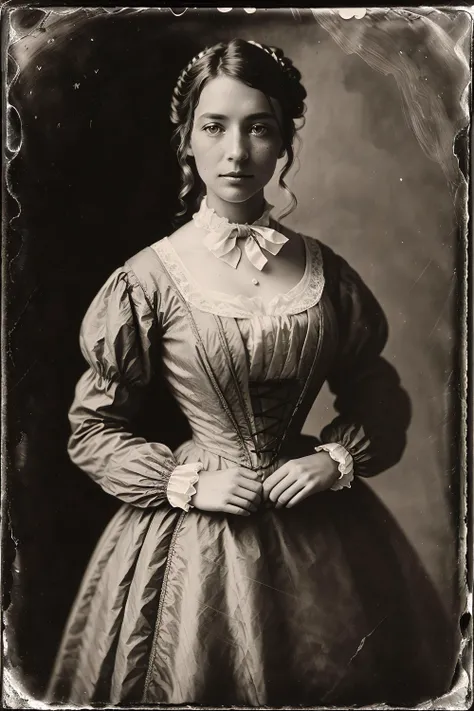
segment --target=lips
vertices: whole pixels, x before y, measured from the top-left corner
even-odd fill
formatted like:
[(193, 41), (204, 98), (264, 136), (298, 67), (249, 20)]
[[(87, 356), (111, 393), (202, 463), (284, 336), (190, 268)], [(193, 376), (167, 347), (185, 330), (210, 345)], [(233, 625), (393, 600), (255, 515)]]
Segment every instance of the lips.
[(221, 174), (221, 176), (219, 177), (232, 178), (241, 179), (248, 178), (252, 178), (253, 176), (249, 174), (240, 173), (236, 172), (232, 172), (225, 174)]
[(253, 178), (253, 176), (247, 174), (239, 173), (236, 174), (232, 173), (230, 174), (225, 174), (221, 176), (221, 179), (225, 181), (228, 185), (241, 186), (245, 183)]

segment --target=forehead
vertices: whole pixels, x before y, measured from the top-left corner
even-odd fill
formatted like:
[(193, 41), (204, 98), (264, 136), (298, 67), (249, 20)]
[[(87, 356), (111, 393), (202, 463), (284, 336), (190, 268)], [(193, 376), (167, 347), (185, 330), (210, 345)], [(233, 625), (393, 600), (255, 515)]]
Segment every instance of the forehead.
[(267, 98), (264, 93), (230, 77), (221, 76), (211, 80), (203, 87), (195, 112), (195, 117), (199, 118), (202, 114), (218, 114), (232, 118), (244, 118), (249, 115), (268, 112), (279, 111), (278, 103), (273, 99)]

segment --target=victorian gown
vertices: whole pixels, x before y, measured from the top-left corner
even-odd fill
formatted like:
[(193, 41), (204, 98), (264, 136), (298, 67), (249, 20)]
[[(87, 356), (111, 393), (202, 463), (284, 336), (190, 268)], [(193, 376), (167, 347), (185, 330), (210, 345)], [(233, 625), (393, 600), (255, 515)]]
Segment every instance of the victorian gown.
[[(72, 460), (107, 492), (123, 502), (102, 535), (86, 571), (67, 623), (50, 681), (47, 697), (55, 702), (124, 704), (327, 705), (410, 702), (442, 692), (450, 675), (446, 636), (440, 630), (441, 608), (412, 551), (391, 516), (363, 480), (393, 466), (402, 456), (410, 414), (409, 402), (393, 367), (381, 357), (388, 333), (385, 317), (372, 293), (346, 261), (321, 242), (305, 236), (306, 268), (300, 283), (265, 305), (260, 299), (203, 291), (187, 270), (168, 237), (141, 251), (113, 273), (91, 303), (81, 329), (81, 349), (90, 367), (79, 382), (70, 415), (72, 430), (69, 449)], [(316, 494), (290, 509), (264, 506), (247, 517), (172, 507), (166, 494), (171, 475), (176, 466), (199, 461), (209, 472), (239, 465), (253, 470), (262, 481), (287, 460), (311, 454), (318, 443), (340, 442), (353, 457), (355, 478), (350, 488)], [(134, 426), (148, 393), (153, 392), (153, 416), (165, 432), (177, 403), (192, 435), (171, 449), (163, 439), (145, 438)], [(336, 418), (322, 429), (319, 439), (300, 434), (310, 409), (326, 380), (335, 397)], [(275, 222), (279, 231), (289, 236), (289, 230)]]

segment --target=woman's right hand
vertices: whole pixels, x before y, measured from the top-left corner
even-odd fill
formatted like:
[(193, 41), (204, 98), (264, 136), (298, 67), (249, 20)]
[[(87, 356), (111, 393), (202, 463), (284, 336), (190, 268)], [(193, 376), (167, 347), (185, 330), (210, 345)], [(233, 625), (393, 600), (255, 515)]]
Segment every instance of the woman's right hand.
[(192, 497), (190, 502), (192, 506), (199, 510), (211, 512), (221, 512), (243, 516), (247, 516), (256, 511), (262, 500), (262, 483), (258, 480), (255, 472), (242, 466), (214, 471), (200, 471), (198, 482), (195, 484), (196, 492)]

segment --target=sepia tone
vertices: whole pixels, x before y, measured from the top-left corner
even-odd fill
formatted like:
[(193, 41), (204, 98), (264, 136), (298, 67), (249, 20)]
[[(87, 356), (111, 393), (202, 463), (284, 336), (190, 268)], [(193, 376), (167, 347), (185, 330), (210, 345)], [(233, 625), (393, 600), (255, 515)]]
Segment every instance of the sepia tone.
[[(289, 228), (319, 240), (347, 260), (377, 297), (388, 320), (389, 336), (383, 357), (396, 369), (410, 401), (411, 417), (401, 461), (363, 484), (381, 501), (380, 520), (392, 521), (406, 545), (406, 568), (432, 595), (433, 607), (446, 617), (445, 641), (433, 655), (433, 679), (444, 681), (440, 696), (459, 686), (457, 702), (469, 705), (468, 662), (461, 656), (470, 632), (465, 562), (466, 452), (465, 330), (469, 91), (472, 20), (468, 11), (455, 9), (380, 9), (345, 18), (336, 10), (186, 10), (17, 7), (3, 13), (3, 57), (9, 68), (6, 83), (8, 126), (5, 136), (4, 308), (5, 334), (3, 353), (8, 433), (4, 475), (4, 519), (5, 702), (14, 708), (31, 707), (45, 692), (66, 621), (90, 557), (105, 527), (119, 506), (67, 458), (68, 414), (77, 381), (86, 368), (78, 346), (79, 327), (90, 302), (113, 271), (137, 252), (172, 232), (178, 204), (178, 166), (170, 145), (169, 102), (180, 69), (205, 46), (239, 37), (281, 47), (301, 71), (307, 94), (305, 124), (299, 133), (302, 148), (287, 180), (298, 201), (297, 209), (283, 221)], [(318, 396), (304, 424), (303, 433), (315, 437), (334, 416), (333, 397), (326, 385)], [(154, 411), (153, 428), (172, 449), (181, 444), (169, 410)], [(286, 207), (286, 197), (273, 179), (266, 194), (277, 210)]]

